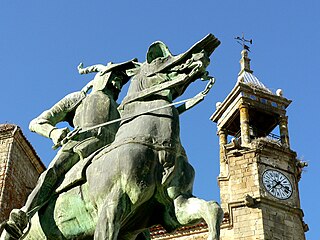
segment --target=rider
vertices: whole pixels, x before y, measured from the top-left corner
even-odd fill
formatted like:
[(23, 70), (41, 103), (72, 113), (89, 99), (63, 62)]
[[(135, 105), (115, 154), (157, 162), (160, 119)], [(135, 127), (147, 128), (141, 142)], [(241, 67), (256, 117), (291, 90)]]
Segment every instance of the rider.
[[(22, 209), (15, 209), (10, 213), (10, 217), (5, 226), (6, 231), (13, 237), (19, 238), (22, 234), (29, 220), (42, 205), (45, 204), (64, 178), (64, 175), (81, 159), (85, 158), (95, 151), (112, 142), (119, 127), (119, 123), (115, 123), (105, 126), (92, 129), (95, 126), (119, 118), (118, 105), (116, 101), (123, 85), (128, 81), (130, 77), (127, 71), (136, 67), (135, 59), (124, 63), (116, 64), (110, 63), (106, 66), (102, 65), (95, 65), (86, 68), (82, 68), (82, 64), (78, 65), (79, 74), (86, 74), (92, 72), (98, 72), (93, 80), (88, 83), (81, 91), (72, 93), (66, 96), (51, 108), (45, 111), (29, 123), (30, 130), (51, 139), (56, 147), (62, 146), (50, 164), (47, 170), (41, 175), (35, 188), (29, 196), (25, 205)], [(73, 131), (76, 134), (68, 139), (72, 132), (67, 128), (57, 128), (56, 124), (63, 121), (68, 122), (71, 127), (76, 127)]]

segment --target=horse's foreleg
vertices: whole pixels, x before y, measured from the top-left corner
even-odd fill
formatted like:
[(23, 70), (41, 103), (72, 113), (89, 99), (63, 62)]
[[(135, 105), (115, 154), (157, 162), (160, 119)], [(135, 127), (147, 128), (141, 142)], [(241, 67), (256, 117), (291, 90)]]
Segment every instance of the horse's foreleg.
[(186, 225), (193, 224), (203, 219), (207, 224), (209, 229), (209, 233), (208, 240), (218, 240), (220, 233), (220, 224), (222, 220), (223, 214), (221, 207), (217, 203), (213, 201), (208, 202), (204, 200), (193, 197), (187, 198), (181, 195), (174, 200), (175, 212), (177, 219), (181, 225)]

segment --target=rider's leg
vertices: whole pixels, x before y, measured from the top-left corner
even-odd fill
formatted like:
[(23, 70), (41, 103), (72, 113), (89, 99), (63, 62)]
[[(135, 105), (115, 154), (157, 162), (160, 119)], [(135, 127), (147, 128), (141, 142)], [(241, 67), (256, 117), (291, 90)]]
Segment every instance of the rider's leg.
[[(47, 201), (54, 190), (59, 180), (59, 178), (63, 177), (66, 172), (79, 160), (79, 156), (73, 152), (69, 152), (61, 151), (56, 156), (50, 164), (48, 168), (45, 172), (41, 174), (36, 186), (29, 196), (25, 205), (23, 208), (24, 211), (28, 212)], [(36, 211), (28, 213), (30, 219)]]
[(50, 197), (53, 192), (60, 177), (61, 177), (79, 160), (79, 156), (72, 152), (68, 152), (60, 150), (56, 156), (52, 161), (48, 168), (45, 172), (41, 174), (36, 186), (32, 192), (29, 196), (25, 205), (22, 209), (14, 209), (11, 211), (9, 219), (6, 224), (5, 228), (7, 232), (11, 235), (17, 236), (22, 235), (23, 230), (26, 228), (28, 221), (37, 211), (37, 207), (45, 203)]

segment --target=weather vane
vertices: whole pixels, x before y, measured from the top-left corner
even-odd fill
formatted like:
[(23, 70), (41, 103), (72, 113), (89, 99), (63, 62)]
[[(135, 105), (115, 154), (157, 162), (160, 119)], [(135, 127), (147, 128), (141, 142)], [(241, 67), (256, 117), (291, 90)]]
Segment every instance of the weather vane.
[(242, 33), (242, 37), (235, 37), (235, 38), (240, 45), (243, 46), (243, 49), (248, 50), (250, 53), (250, 47), (247, 45), (245, 44), (248, 43), (252, 44), (252, 39), (248, 40), (244, 38), (244, 33)]

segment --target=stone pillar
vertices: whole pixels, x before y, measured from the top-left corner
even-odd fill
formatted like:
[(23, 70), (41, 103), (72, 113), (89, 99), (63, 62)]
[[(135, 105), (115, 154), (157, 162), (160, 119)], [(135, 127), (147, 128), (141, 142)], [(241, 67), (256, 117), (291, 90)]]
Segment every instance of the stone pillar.
[(288, 127), (288, 117), (283, 115), (279, 117), (279, 126), (280, 132), (281, 142), (285, 147), (290, 148), (289, 136)]
[(250, 143), (250, 135), (249, 118), (249, 108), (247, 104), (241, 104), (239, 108), (240, 114), (240, 120), (241, 138), (241, 145), (245, 145)]
[(227, 131), (224, 129), (219, 129), (218, 132), (219, 137), (220, 153), (220, 176), (226, 176), (227, 174), (226, 160), (225, 153), (225, 146), (227, 143)]

